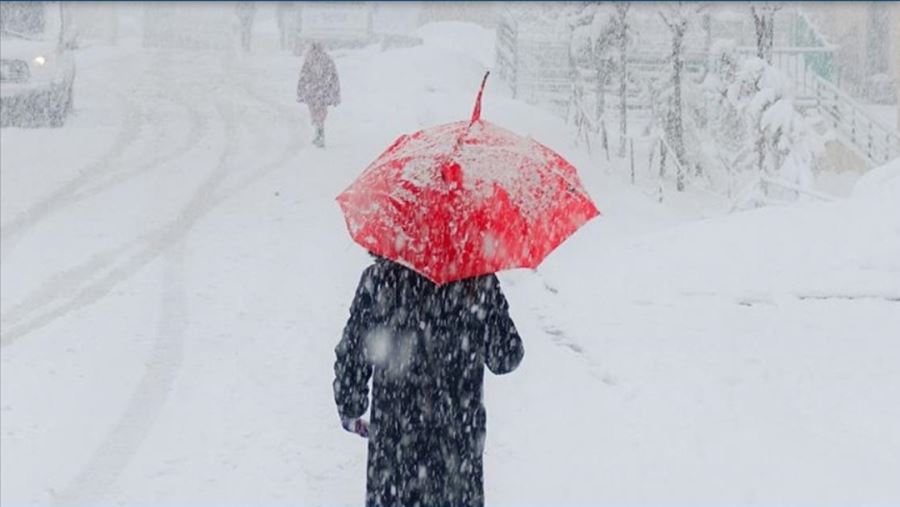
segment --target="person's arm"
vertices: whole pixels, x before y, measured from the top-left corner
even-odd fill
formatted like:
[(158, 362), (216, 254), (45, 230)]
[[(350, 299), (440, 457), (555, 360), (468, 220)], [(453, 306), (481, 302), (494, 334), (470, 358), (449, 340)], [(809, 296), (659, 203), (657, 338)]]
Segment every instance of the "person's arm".
[(482, 303), (486, 309), (485, 322), (487, 331), (485, 346), (485, 362), (490, 371), (498, 375), (508, 373), (516, 369), (524, 355), (524, 348), (521, 339), (508, 311), (508, 303), (500, 287), (499, 281), (493, 274), (484, 280), (484, 299)]
[(308, 62), (304, 62), (298, 79), (297, 90), (297, 102), (302, 103), (304, 102), (308, 87), (309, 75)]
[(339, 105), (341, 101), (341, 93), (339, 75), (338, 76), (336, 65), (333, 60), (330, 60), (330, 67), (331, 69), (330, 76), (331, 83), (329, 84), (333, 87), (334, 93), (334, 106)]
[(364, 340), (371, 323), (372, 291), (374, 286), (372, 268), (368, 268), (363, 274), (351, 306), (349, 319), (344, 329), (342, 337), (335, 349), (336, 360), (334, 366), (335, 378), (333, 384), (335, 400), (342, 423), (346, 426), (347, 422), (357, 419), (363, 415), (368, 407), (368, 383), (372, 373), (372, 367), (367, 359)]
[(298, 80), (297, 90), (296, 95), (296, 99), (298, 103), (302, 103), (303, 102), (302, 93), (303, 81), (303, 77), (301, 73), (301, 77)]

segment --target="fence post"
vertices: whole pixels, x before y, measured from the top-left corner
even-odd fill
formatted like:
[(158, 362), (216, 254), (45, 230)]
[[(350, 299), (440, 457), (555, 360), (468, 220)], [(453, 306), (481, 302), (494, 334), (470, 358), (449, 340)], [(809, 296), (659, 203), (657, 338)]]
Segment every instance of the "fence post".
[(514, 31), (510, 28), (512, 44), (512, 96), (514, 99), (518, 97), (519, 75), (519, 47), (518, 26), (516, 26)]
[(892, 149), (892, 145), (890, 132), (886, 132), (885, 144), (884, 161), (886, 164), (890, 160), (890, 156)]
[(630, 153), (631, 183), (634, 184), (635, 182), (635, 177), (634, 154), (634, 147), (633, 138), (630, 138)]
[(814, 80), (815, 95), (816, 105), (816, 110), (821, 114), (823, 110), (821, 102), (821, 86), (818, 82)]
[(660, 138), (660, 159), (659, 178), (662, 179), (665, 174), (665, 169), (667, 154), (666, 144)]
[(870, 160), (876, 160), (873, 148), (873, 134), (874, 126), (871, 120), (869, 120), (869, 123), (867, 139), (868, 147), (867, 145), (868, 155)]
[(665, 166), (667, 155), (666, 145), (662, 142), (662, 138), (660, 138), (660, 167), (658, 181), (658, 202), (661, 203), (663, 202), (663, 181)]
[[(607, 130), (605, 126), (605, 121), (601, 119), (600, 125), (602, 130), (602, 141), (603, 147), (605, 151), (606, 157), (607, 162), (611, 161), (610, 160), (608, 140)], [(609, 164), (606, 165), (609, 167)]]
[(836, 91), (834, 93), (834, 100), (833, 104), (834, 114), (834, 128), (837, 129), (838, 127), (840, 116), (841, 116), (838, 101), (838, 95)]

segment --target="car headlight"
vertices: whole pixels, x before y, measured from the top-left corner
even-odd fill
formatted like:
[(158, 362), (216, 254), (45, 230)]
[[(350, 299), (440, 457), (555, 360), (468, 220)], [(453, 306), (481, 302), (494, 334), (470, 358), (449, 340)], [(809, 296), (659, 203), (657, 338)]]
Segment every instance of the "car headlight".
[(36, 57), (33, 60), (36, 65), (41, 66), (45, 65), (47, 61), (47, 60), (44, 56), (40, 55)]

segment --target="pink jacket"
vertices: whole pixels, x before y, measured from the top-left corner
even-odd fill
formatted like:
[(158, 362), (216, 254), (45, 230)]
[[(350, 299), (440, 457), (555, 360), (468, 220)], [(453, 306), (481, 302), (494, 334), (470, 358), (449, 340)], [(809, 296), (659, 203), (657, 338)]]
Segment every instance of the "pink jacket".
[(297, 90), (297, 98), (299, 102), (314, 106), (334, 106), (340, 104), (340, 84), (335, 64), (329, 55), (323, 50), (317, 46), (313, 46), (309, 51), (301, 70)]

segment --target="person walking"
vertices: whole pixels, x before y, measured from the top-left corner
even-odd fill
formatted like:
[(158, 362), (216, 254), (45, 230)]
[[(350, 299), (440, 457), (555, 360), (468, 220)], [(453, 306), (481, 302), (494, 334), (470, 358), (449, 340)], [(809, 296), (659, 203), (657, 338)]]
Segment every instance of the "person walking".
[[(439, 285), (405, 266), (377, 256), (375, 262), (363, 272), (343, 335), (336, 348), (334, 395), (343, 428), (368, 438), (366, 507), (429, 506), (478, 507), (484, 505), (482, 456), (486, 437), (486, 412), (482, 402), (482, 387), (485, 364), (495, 375), (509, 373), (517, 367), (525, 354), (522, 342), (508, 311), (508, 305), (495, 275), (485, 275)], [(362, 419), (369, 405), (369, 382), (371, 377), (371, 424)]]
[(288, 49), (292, 50), (295, 43), (296, 35), (296, 16), (297, 16), (295, 3), (291, 1), (279, 1), (276, 5), (276, 20), (279, 32), (279, 43), (282, 50)]
[(251, 1), (238, 1), (236, 7), (236, 13), (239, 19), (241, 27), (241, 43), (244, 51), (250, 51), (251, 43), (252, 28), (256, 7), (255, 3)]
[(297, 101), (308, 105), (312, 125), (315, 129), (314, 145), (321, 148), (325, 146), (325, 138), (324, 123), (327, 116), (327, 107), (340, 104), (340, 83), (335, 63), (325, 51), (320, 43), (314, 42), (310, 46), (300, 72), (297, 89)]

